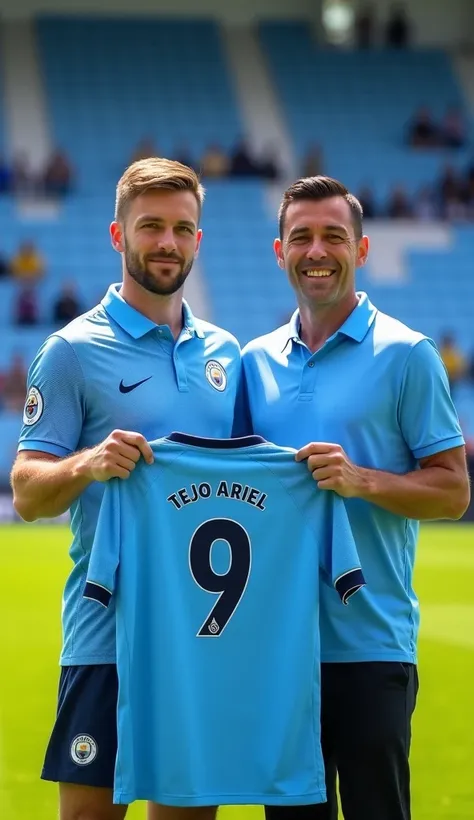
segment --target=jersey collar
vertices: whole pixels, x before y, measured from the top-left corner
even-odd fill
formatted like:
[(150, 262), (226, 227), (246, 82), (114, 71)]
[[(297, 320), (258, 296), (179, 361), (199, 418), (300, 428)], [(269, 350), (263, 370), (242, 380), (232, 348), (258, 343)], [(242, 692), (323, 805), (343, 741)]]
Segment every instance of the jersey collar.
[[(108, 314), (130, 335), (136, 339), (155, 329), (157, 325), (126, 302), (119, 293), (121, 283), (115, 283), (110, 286), (101, 303)], [(195, 335), (199, 338), (204, 338), (204, 334), (199, 325), (199, 321), (194, 317), (190, 308), (186, 301), (183, 299), (183, 331), (189, 336)]]
[(177, 443), (210, 449), (239, 449), (268, 443), (263, 437), (256, 435), (249, 435), (244, 437), (227, 439), (219, 439), (206, 437), (202, 437), (188, 434), (179, 431), (175, 431), (167, 436), (167, 440)]
[[(339, 329), (335, 335), (342, 334), (352, 339), (357, 342), (362, 342), (369, 330), (374, 320), (378, 310), (373, 306), (365, 292), (357, 292), (358, 304)], [(300, 333), (300, 323), (299, 310), (296, 310), (291, 317), (287, 327), (287, 333), (283, 350), (284, 350), (289, 342), (301, 342)]]

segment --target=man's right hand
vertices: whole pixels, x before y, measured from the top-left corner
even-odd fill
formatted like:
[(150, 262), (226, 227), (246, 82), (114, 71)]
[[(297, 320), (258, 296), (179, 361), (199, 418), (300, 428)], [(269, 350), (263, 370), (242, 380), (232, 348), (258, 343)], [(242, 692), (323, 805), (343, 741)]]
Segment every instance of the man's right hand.
[(154, 457), (150, 446), (144, 437), (138, 433), (120, 430), (114, 430), (104, 441), (84, 453), (85, 457), (85, 473), (94, 481), (104, 482), (116, 477), (127, 480), (142, 455), (147, 464), (153, 463)]

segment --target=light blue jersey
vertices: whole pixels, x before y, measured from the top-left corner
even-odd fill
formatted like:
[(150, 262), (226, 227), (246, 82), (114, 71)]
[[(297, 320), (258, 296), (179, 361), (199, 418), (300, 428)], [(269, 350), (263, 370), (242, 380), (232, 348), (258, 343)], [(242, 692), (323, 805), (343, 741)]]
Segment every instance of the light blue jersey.
[(153, 466), (140, 463), (128, 481), (111, 480), (106, 487), (91, 558), (85, 594), (97, 611), (116, 599), (118, 673), (119, 677), (118, 736), (114, 801), (122, 804), (142, 798), (174, 806), (318, 803), (326, 799), (319, 735), (319, 573), (339, 609), (364, 582), (343, 501), (333, 493), (318, 492), (305, 466), (295, 462), (294, 451), (276, 447), (258, 438), (222, 441), (199, 439), (178, 433), (151, 444), (156, 457)]
[[(289, 324), (248, 344), (243, 352), (244, 378), (234, 430), (234, 434), (255, 433), (281, 445), (299, 448), (311, 442), (329, 442), (341, 445), (356, 465), (401, 474), (417, 469), (420, 459), (464, 444), (450, 393), (445, 369), (433, 342), (376, 309), (364, 294), (359, 294), (359, 303), (342, 327), (313, 355), (299, 338), (299, 315), (295, 313)], [(415, 662), (419, 617), (418, 600), (411, 585), (419, 523), (393, 514), (359, 499), (348, 499), (346, 505), (368, 585), (355, 600), (350, 613), (334, 604), (333, 597), (323, 589), (321, 601), (322, 661), (394, 661)]]
[[(149, 440), (166, 435), (178, 426), (187, 432), (199, 435), (230, 436), (240, 365), (240, 351), (237, 341), (227, 332), (193, 317), (189, 307), (184, 303), (184, 327), (176, 343), (168, 326), (158, 326), (126, 303), (119, 294), (119, 285), (113, 285), (100, 304), (48, 338), (39, 351), (29, 371), (28, 392), (18, 449), (42, 451), (62, 457), (99, 443), (115, 429), (139, 432)], [(94, 481), (71, 507), (72, 544), (70, 554), (74, 565), (65, 587), (63, 613), (63, 644), (61, 663), (65, 665), (113, 663), (115, 659), (114, 606), (98, 616), (95, 606), (82, 597), (90, 552), (104, 485)]]

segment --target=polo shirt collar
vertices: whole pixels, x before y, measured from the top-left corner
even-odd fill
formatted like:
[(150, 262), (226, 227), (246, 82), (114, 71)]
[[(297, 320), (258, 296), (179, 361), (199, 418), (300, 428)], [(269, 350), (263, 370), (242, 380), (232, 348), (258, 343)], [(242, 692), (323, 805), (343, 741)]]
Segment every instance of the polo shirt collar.
[[(365, 292), (357, 292), (358, 304), (335, 334), (342, 334), (360, 343), (366, 336), (374, 320), (378, 310), (373, 306)], [(300, 333), (300, 319), (298, 308), (291, 317), (287, 327), (287, 333), (285, 341), (284, 350), (290, 341), (301, 342)]]
[[(136, 339), (143, 337), (144, 335), (157, 327), (155, 323), (134, 308), (125, 301), (119, 292), (121, 285), (120, 283), (115, 283), (110, 286), (101, 303), (107, 313), (116, 322), (131, 336)], [(199, 325), (199, 320), (194, 317), (190, 308), (186, 301), (183, 299), (183, 329), (190, 337), (195, 335), (199, 338), (204, 338), (204, 334), (202, 329)]]

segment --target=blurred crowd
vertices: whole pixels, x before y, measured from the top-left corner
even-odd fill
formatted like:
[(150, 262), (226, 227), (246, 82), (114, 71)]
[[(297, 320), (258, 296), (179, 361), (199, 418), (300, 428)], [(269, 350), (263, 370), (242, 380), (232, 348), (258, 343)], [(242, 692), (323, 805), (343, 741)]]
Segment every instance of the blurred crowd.
[(463, 113), (457, 106), (450, 106), (438, 122), (428, 107), (421, 106), (407, 125), (406, 141), (409, 146), (425, 151), (433, 149), (445, 148), (450, 149), (459, 149), (464, 147), (468, 140), (468, 131)]
[(28, 156), (22, 153), (18, 155), (9, 163), (4, 157), (0, 157), (0, 194), (10, 194), (36, 197), (41, 196), (58, 198), (70, 193), (73, 187), (74, 179), (74, 174), (70, 160), (62, 150), (55, 150), (43, 168), (39, 170), (33, 169)]
[(431, 185), (426, 185), (413, 195), (409, 194), (403, 183), (394, 188), (386, 202), (380, 202), (370, 186), (365, 187), (358, 193), (366, 218), (411, 219), (427, 222), (435, 220), (444, 220), (454, 222), (474, 221), (474, 160), (467, 168), (459, 170), (451, 164), (445, 165), (439, 178)]
[(377, 3), (367, 3), (360, 10), (355, 19), (355, 46), (360, 49), (368, 49), (382, 45), (392, 49), (401, 49), (409, 47), (411, 40), (412, 28), (406, 7), (401, 3), (394, 3), (391, 7), (387, 21), (382, 24), (377, 18)]
[(25, 285), (20, 288), (17, 297), (13, 319), (17, 326), (30, 326), (46, 325), (50, 328), (55, 326), (59, 327), (71, 321), (83, 312), (80, 302), (77, 296), (75, 283), (71, 281), (63, 284), (60, 290), (46, 314), (41, 312), (39, 306), (37, 288), (33, 285)]
[[(386, 200), (382, 200), (369, 184), (356, 193), (362, 204), (366, 218), (401, 219), (411, 219), (421, 221), (446, 220), (453, 221), (474, 220), (474, 161), (466, 168), (458, 171), (451, 163), (445, 166), (439, 179), (435, 180), (432, 185), (425, 185), (414, 195), (410, 194), (403, 183), (395, 186)], [(228, 153), (219, 144), (212, 144), (198, 160), (184, 146), (173, 154), (173, 158), (193, 167), (207, 181), (214, 179), (251, 178), (278, 180), (282, 178), (282, 168), (276, 151), (269, 147), (263, 157), (257, 157), (243, 140)], [(312, 176), (326, 173), (323, 149), (318, 143), (310, 145), (299, 169), (300, 176)], [(455, 143), (454, 132), (457, 132), (457, 142), (462, 145), (467, 139), (465, 127), (460, 125), (462, 116), (455, 108), (446, 113), (445, 126), (439, 125), (439, 134), (447, 134), (448, 123), (452, 123), (451, 142)], [(159, 154), (159, 149), (151, 138), (141, 140), (131, 158), (132, 161)], [(418, 111), (414, 118), (418, 123), (420, 115)], [(458, 123), (454, 129), (454, 120)], [(411, 134), (412, 125), (408, 127)]]
[[(369, 184), (356, 193), (362, 204), (366, 218), (465, 221), (474, 221), (474, 158), (466, 168), (459, 168), (450, 162), (446, 164), (439, 178), (414, 193), (409, 193), (403, 181), (396, 185), (385, 200), (381, 200), (374, 187)], [(228, 151), (217, 143), (211, 143), (201, 156), (195, 156), (187, 145), (179, 146), (171, 157), (194, 168), (204, 180), (257, 178), (269, 181), (283, 181), (284, 172), (278, 152), (273, 146), (268, 146), (260, 155), (256, 154), (244, 139)], [(41, 173), (33, 173), (26, 157), (17, 157), (11, 167), (0, 157), (0, 194), (26, 194), (36, 197), (62, 197), (74, 190), (75, 178), (71, 162), (65, 152), (57, 149)], [(470, 143), (470, 135), (462, 111), (452, 105), (438, 122), (429, 109), (423, 106), (415, 112), (405, 129), (404, 142), (415, 151), (442, 149), (454, 152)], [(318, 143), (309, 146), (298, 170), (301, 176), (310, 176), (327, 173), (323, 150)], [(151, 137), (144, 137), (137, 145), (128, 161), (160, 155), (160, 148)], [(0, 257), (0, 276), (14, 269)]]
[(28, 240), (21, 243), (17, 251), (10, 260), (0, 255), (0, 276), (4, 279), (9, 278), (17, 283), (17, 287), (14, 302), (12, 320), (17, 326), (32, 326), (40, 324), (57, 325), (71, 321), (83, 311), (76, 292), (75, 282), (68, 282), (63, 284), (61, 289), (51, 306), (47, 315), (42, 315), (39, 308), (38, 282), (42, 280), (46, 271), (46, 266), (43, 256), (33, 241)]
[[(180, 146), (171, 158), (193, 168), (205, 179), (244, 178), (257, 178), (271, 180), (275, 180), (281, 177), (281, 170), (276, 152), (272, 147), (268, 146), (261, 157), (256, 156), (243, 139), (233, 147), (232, 151), (227, 151), (216, 142), (210, 144), (201, 157), (195, 157), (186, 145)], [(145, 137), (137, 146), (130, 159), (134, 161), (160, 155), (160, 150), (151, 137)]]
[(0, 410), (15, 412), (20, 412), (23, 408), (25, 402), (27, 375), (27, 369), (23, 357), (19, 354), (14, 354), (9, 367), (2, 372), (0, 370)]
[[(463, 383), (471, 383), (474, 387), (474, 353), (470, 358), (466, 356), (456, 343), (455, 333), (451, 332), (446, 332), (440, 340), (439, 345), (440, 354), (442, 358), (448, 375), (452, 396), (456, 404), (458, 393)], [(461, 416), (460, 421), (466, 441), (466, 447), (468, 454), (474, 455), (474, 430), (471, 418), (470, 422)]]
[(466, 357), (457, 344), (454, 332), (446, 332), (439, 341), (439, 350), (447, 372), (453, 397), (455, 398), (457, 388), (465, 381), (471, 381), (474, 385), (474, 351), (471, 358)]

